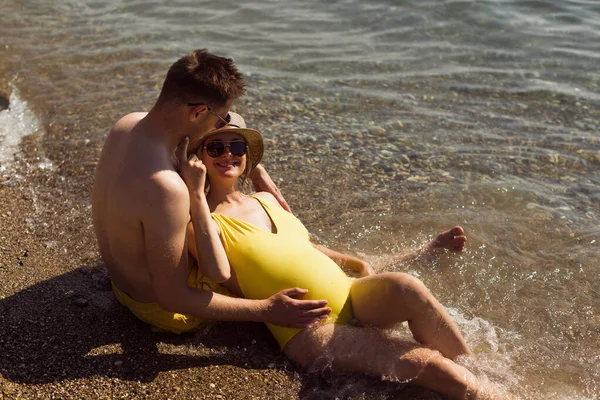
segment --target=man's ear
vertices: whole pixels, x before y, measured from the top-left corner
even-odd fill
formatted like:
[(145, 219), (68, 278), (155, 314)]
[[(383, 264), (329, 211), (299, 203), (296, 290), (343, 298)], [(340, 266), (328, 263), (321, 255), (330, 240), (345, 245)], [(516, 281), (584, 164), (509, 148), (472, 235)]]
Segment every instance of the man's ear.
[(199, 118), (205, 113), (209, 110), (208, 109), (207, 105), (196, 105), (198, 106), (190, 107), (191, 108), (189, 116), (190, 116), (190, 121), (193, 121)]

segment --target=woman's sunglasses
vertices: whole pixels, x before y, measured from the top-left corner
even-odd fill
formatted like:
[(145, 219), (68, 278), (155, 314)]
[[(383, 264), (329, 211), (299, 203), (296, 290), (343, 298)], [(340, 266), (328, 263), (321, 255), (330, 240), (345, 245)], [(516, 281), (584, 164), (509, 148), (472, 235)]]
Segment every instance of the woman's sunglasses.
[(234, 141), (226, 143), (219, 141), (212, 141), (205, 145), (204, 147), (210, 157), (215, 158), (222, 156), (225, 152), (225, 148), (228, 148), (230, 153), (234, 156), (240, 157), (246, 154), (247, 148), (247, 144), (242, 141)]

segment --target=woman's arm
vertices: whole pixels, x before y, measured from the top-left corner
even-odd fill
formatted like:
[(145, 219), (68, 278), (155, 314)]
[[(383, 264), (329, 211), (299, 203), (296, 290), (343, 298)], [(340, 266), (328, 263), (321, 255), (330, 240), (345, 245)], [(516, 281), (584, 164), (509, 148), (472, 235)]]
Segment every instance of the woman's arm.
[(195, 239), (195, 235), (193, 225), (191, 221), (191, 219), (187, 226), (186, 236), (187, 240), (188, 251), (197, 262), (198, 260), (198, 253), (196, 248)]
[(335, 251), (327, 248), (320, 245), (313, 244), (314, 247), (330, 258), (343, 269), (348, 269), (353, 271), (357, 273), (361, 277), (365, 276), (374, 275), (375, 273), (373, 269), (370, 264), (365, 261), (358, 258)]
[(191, 207), (192, 223), (194, 230), (196, 253), (199, 268), (201, 273), (217, 283), (221, 283), (227, 281), (231, 276), (231, 268), (224, 248), (219, 236), (218, 228), (210, 215), (210, 211), (203, 192), (198, 199), (191, 201)]
[(291, 213), (291, 210), (289, 206), (280, 191), (262, 165), (259, 165), (250, 172), (250, 179), (252, 182), (256, 192), (267, 192), (273, 195), (279, 204), (287, 211)]
[(192, 255), (198, 262), (198, 267), (201, 273), (217, 283), (221, 283), (227, 281), (231, 276), (231, 268), (224, 248), (220, 239), (217, 225), (210, 215), (210, 211), (203, 192), (202, 197), (196, 201), (199, 204), (194, 205), (194, 200), (191, 201), (191, 208), (192, 220), (188, 225), (187, 233), (188, 241), (188, 249)]
[[(188, 158), (186, 153), (189, 139), (185, 138), (183, 145), (177, 151), (180, 174), (189, 189), (191, 222), (193, 228), (195, 239), (196, 256), (201, 273), (217, 283), (227, 281), (231, 276), (231, 268), (224, 248), (221, 242), (217, 226), (211, 215), (204, 190), (206, 178), (206, 167), (194, 153)], [(188, 248), (193, 245), (189, 243)]]

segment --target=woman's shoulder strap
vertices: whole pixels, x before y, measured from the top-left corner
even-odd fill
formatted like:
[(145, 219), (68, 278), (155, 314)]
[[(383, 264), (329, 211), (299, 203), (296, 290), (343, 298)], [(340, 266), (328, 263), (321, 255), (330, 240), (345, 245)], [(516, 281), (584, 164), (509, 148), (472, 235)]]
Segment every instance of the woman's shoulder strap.
[(250, 197), (254, 198), (260, 202), (261, 204), (269, 206), (270, 208), (275, 207), (275, 208), (279, 208), (281, 207), (274, 196), (271, 193), (267, 192), (258, 192), (253, 195)]

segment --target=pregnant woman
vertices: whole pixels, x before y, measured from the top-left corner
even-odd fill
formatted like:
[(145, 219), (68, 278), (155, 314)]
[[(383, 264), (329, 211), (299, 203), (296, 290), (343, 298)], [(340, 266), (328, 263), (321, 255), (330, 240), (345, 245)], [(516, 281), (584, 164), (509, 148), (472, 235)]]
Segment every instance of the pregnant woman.
[[(257, 130), (247, 129), (241, 116), (231, 113), (231, 120), (227, 126), (209, 133), (202, 138), (198, 153), (187, 156), (187, 140), (177, 151), (181, 173), (190, 191), (192, 220), (188, 237), (189, 250), (197, 259), (200, 271), (215, 282), (219, 282), (238, 295), (253, 299), (263, 299), (283, 289), (296, 286), (308, 290), (307, 299), (326, 299), (331, 310), (328, 318), (308, 329), (294, 329), (267, 324), (286, 356), (305, 367), (330, 367), (337, 371), (353, 371), (410, 383), (430, 389), (454, 399), (480, 398), (477, 379), (467, 370), (452, 361), (459, 355), (472, 355), (458, 329), (442, 306), (419, 280), (407, 274), (394, 272), (373, 274), (368, 265), (360, 260), (311, 244), (307, 230), (297, 218), (283, 209), (270, 193), (260, 192), (248, 197), (239, 190), (249, 171), (258, 165), (263, 153), (262, 136)], [(447, 247), (464, 247), (463, 230), (457, 227), (437, 237)], [(417, 343), (390, 336), (384, 329), (406, 321)], [(347, 276), (340, 266), (355, 270), (362, 277), (354, 279)]]

